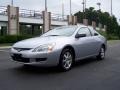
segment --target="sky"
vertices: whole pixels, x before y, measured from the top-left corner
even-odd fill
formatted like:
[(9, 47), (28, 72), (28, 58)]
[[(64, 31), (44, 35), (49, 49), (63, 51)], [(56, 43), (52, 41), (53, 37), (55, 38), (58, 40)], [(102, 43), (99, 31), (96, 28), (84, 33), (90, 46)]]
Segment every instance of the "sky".
[[(62, 1), (64, 4), (64, 11), (65, 15), (68, 15), (70, 11), (70, 9), (69, 11), (70, 6), (69, 4), (70, 0), (47, 0), (48, 11), (53, 12), (51, 13), (62, 14)], [(18, 6), (22, 9), (27, 9), (36, 10), (43, 11), (44, 9), (44, 1), (46, 0), (14, 0), (14, 6), (15, 6), (19, 7)], [(109, 12), (110, 14), (111, 10), (111, 0), (86, 0), (87, 2), (86, 4), (87, 8), (92, 7), (94, 7), (96, 10), (99, 9), (97, 4), (96, 3), (100, 2), (101, 4), (101, 10), (107, 12)], [(82, 11), (83, 9), (83, 8), (82, 4), (83, 0), (72, 0), (72, 12), (73, 14), (78, 11)], [(113, 14), (117, 17), (118, 21), (120, 18), (120, 0), (113, 0)], [(0, 6), (8, 6), (6, 5), (11, 4), (11, 0), (0, 0)]]

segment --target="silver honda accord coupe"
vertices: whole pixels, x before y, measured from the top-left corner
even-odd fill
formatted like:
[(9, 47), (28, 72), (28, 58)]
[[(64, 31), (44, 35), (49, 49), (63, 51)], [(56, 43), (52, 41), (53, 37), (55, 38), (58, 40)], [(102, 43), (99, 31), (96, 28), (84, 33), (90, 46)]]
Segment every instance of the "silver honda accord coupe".
[(23, 63), (25, 65), (38, 64), (42, 66), (59, 66), (61, 69), (62, 70), (66, 71), (71, 69), (72, 66), (75, 61), (82, 60), (86, 58), (92, 57), (96, 57), (98, 61), (99, 60), (103, 60), (105, 57), (105, 52), (107, 48), (107, 42), (105, 38), (93, 29), (93, 28), (82, 25), (78, 26), (69, 26), (59, 27), (49, 31), (38, 37), (33, 38), (21, 41), (18, 42), (13, 45), (11, 49), (11, 53), (10, 54), (13, 60), (19, 62)]

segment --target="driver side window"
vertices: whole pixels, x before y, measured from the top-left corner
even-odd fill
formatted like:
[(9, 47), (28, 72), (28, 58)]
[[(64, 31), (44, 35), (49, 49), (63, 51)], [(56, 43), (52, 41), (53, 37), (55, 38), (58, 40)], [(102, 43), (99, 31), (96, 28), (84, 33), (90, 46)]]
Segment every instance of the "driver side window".
[(79, 29), (78, 34), (86, 34), (86, 38), (87, 37), (91, 36), (90, 30), (87, 28), (80, 28), (80, 31)]

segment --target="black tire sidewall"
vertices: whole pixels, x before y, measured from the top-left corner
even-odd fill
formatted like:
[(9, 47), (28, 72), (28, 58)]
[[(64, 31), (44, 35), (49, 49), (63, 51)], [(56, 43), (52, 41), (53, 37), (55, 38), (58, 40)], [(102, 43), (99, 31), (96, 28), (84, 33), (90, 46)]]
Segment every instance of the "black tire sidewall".
[[(105, 48), (103, 46), (100, 48), (99, 55), (97, 57), (98, 60), (104, 60), (105, 58)], [(101, 49), (104, 49), (104, 58), (101, 57)]]

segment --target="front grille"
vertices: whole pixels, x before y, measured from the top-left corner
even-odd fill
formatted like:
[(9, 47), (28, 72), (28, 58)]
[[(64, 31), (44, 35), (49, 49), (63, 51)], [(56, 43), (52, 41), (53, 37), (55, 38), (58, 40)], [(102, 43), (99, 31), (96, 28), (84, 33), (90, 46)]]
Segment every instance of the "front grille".
[(31, 50), (33, 48), (20, 48), (14, 47), (14, 49), (18, 51), (22, 51)]
[[(30, 58), (26, 58), (22, 57), (22, 54), (13, 54), (12, 59), (15, 61), (27, 63), (30, 63)], [(35, 62), (47, 61), (46, 60), (48, 59), (46, 58), (35, 58)]]
[(13, 60), (21, 62), (28, 63), (30, 62), (29, 58), (24, 58), (20, 55), (22, 54), (14, 54), (12, 57)]

